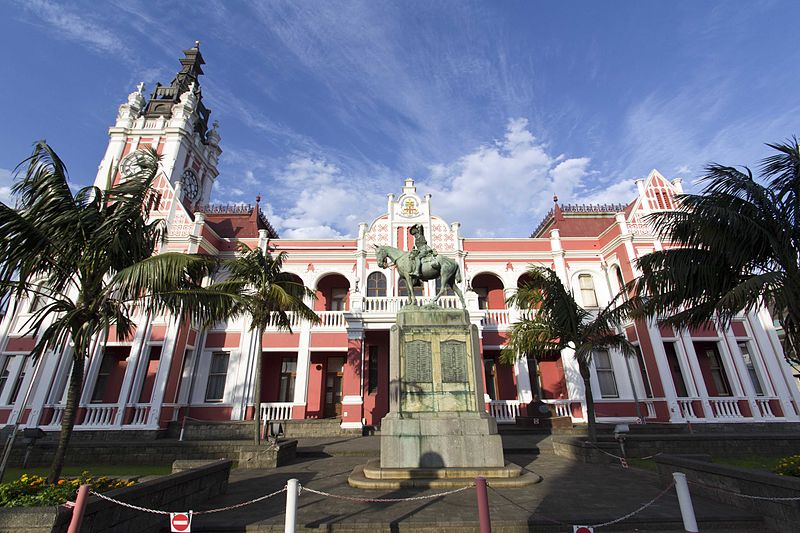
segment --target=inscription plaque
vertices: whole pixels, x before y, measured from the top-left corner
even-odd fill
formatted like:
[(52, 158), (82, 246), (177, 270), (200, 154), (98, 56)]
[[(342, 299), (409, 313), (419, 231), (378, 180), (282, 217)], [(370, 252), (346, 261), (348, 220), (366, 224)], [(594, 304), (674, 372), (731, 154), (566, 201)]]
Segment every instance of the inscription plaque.
[(451, 340), (449, 341), (444, 341), (440, 343), (441, 374), (443, 382), (458, 383), (463, 383), (467, 382), (466, 364), (466, 347), (464, 342), (460, 341)]
[(421, 383), (432, 382), (432, 357), (431, 342), (416, 340), (405, 343), (405, 380), (409, 382), (414, 382)]

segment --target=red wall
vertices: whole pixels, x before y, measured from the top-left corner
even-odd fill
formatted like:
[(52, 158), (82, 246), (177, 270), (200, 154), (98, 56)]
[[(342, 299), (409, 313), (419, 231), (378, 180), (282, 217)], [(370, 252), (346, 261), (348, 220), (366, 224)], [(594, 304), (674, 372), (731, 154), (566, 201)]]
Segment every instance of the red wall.
[(151, 346), (149, 356), (148, 354), (147, 370), (138, 401), (140, 403), (149, 403), (151, 400), (156, 376), (160, 362), (162, 350), (162, 346)]
[(307, 418), (320, 418), (324, 417), (323, 388), (323, 383), (325, 368), (326, 358), (325, 354), (315, 353), (312, 352), (310, 366), (308, 376), (307, 404), (306, 415)]
[(369, 359), (369, 346), (378, 346), (378, 387), (376, 392), (368, 393), (369, 375), (364, 375), (364, 411), (367, 425), (379, 425), (381, 419), (388, 413), (389, 407), (389, 332), (375, 331), (366, 333), (365, 352), (366, 370), (372, 363)]

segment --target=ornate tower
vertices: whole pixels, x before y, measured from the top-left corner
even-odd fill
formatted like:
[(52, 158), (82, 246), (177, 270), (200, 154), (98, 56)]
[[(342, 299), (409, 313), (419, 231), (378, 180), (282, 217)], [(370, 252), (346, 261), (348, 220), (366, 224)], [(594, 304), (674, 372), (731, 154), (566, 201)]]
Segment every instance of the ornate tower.
[(155, 187), (166, 191), (169, 198), (177, 197), (189, 213), (208, 203), (213, 185), (218, 174), (217, 165), (221, 150), (219, 146), (220, 138), (215, 121), (210, 130), (208, 125), (210, 112), (203, 103), (199, 80), (204, 62), (197, 41), (193, 47), (184, 51), (185, 57), (180, 60), (181, 68), (169, 85), (157, 84), (148, 100), (144, 95), (144, 84), (139, 84), (137, 90), (129, 95), (127, 101), (120, 105), (115, 125), (109, 129), (110, 141), (98, 171), (95, 185), (104, 188), (124, 178), (135, 167), (135, 151), (151, 147), (161, 156), (161, 176)]

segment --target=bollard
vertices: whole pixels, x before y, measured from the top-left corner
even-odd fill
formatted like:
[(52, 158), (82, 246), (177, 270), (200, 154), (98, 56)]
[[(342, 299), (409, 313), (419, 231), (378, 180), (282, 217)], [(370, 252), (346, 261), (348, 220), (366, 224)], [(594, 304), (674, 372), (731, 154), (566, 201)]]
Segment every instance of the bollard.
[(295, 533), (296, 527), (297, 498), (300, 491), (300, 485), (298, 480), (294, 478), (287, 480), (286, 510), (285, 513), (285, 533)]
[(490, 515), (488, 501), (488, 496), (486, 479), (482, 477), (476, 477), (476, 490), (478, 509), (480, 528), (481, 533), (491, 533), (491, 528)]
[(80, 532), (90, 487), (88, 484), (83, 484), (78, 488), (75, 504), (72, 510), (72, 515), (68, 531), (68, 533), (78, 533)]
[(673, 472), (673, 476), (674, 480), (685, 531), (689, 533), (697, 533), (699, 531), (694, 512), (688, 485), (685, 474), (678, 472)]

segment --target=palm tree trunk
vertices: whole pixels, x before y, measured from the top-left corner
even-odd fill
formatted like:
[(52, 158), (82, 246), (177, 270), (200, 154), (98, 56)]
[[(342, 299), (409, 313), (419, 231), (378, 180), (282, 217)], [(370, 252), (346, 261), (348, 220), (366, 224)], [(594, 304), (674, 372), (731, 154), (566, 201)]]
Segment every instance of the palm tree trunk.
[(590, 442), (594, 443), (597, 439), (596, 432), (596, 422), (594, 401), (590, 378), (590, 369), (588, 365), (579, 361), (579, 367), (581, 376), (583, 380), (585, 392), (587, 413), (586, 414), (588, 435)]
[(70, 377), (65, 407), (61, 423), (58, 446), (53, 459), (48, 479), (48, 483), (53, 484), (59, 480), (64, 464), (65, 455), (72, 433), (78, 409), (77, 410), (83, 383), (83, 377), (85, 362), (85, 348), (76, 344), (73, 359), (73, 365)]
[(261, 418), (260, 414), (261, 394), (262, 369), (263, 333), (263, 329), (258, 329), (257, 333), (255, 370), (254, 397), (254, 443), (259, 446), (261, 439)]

